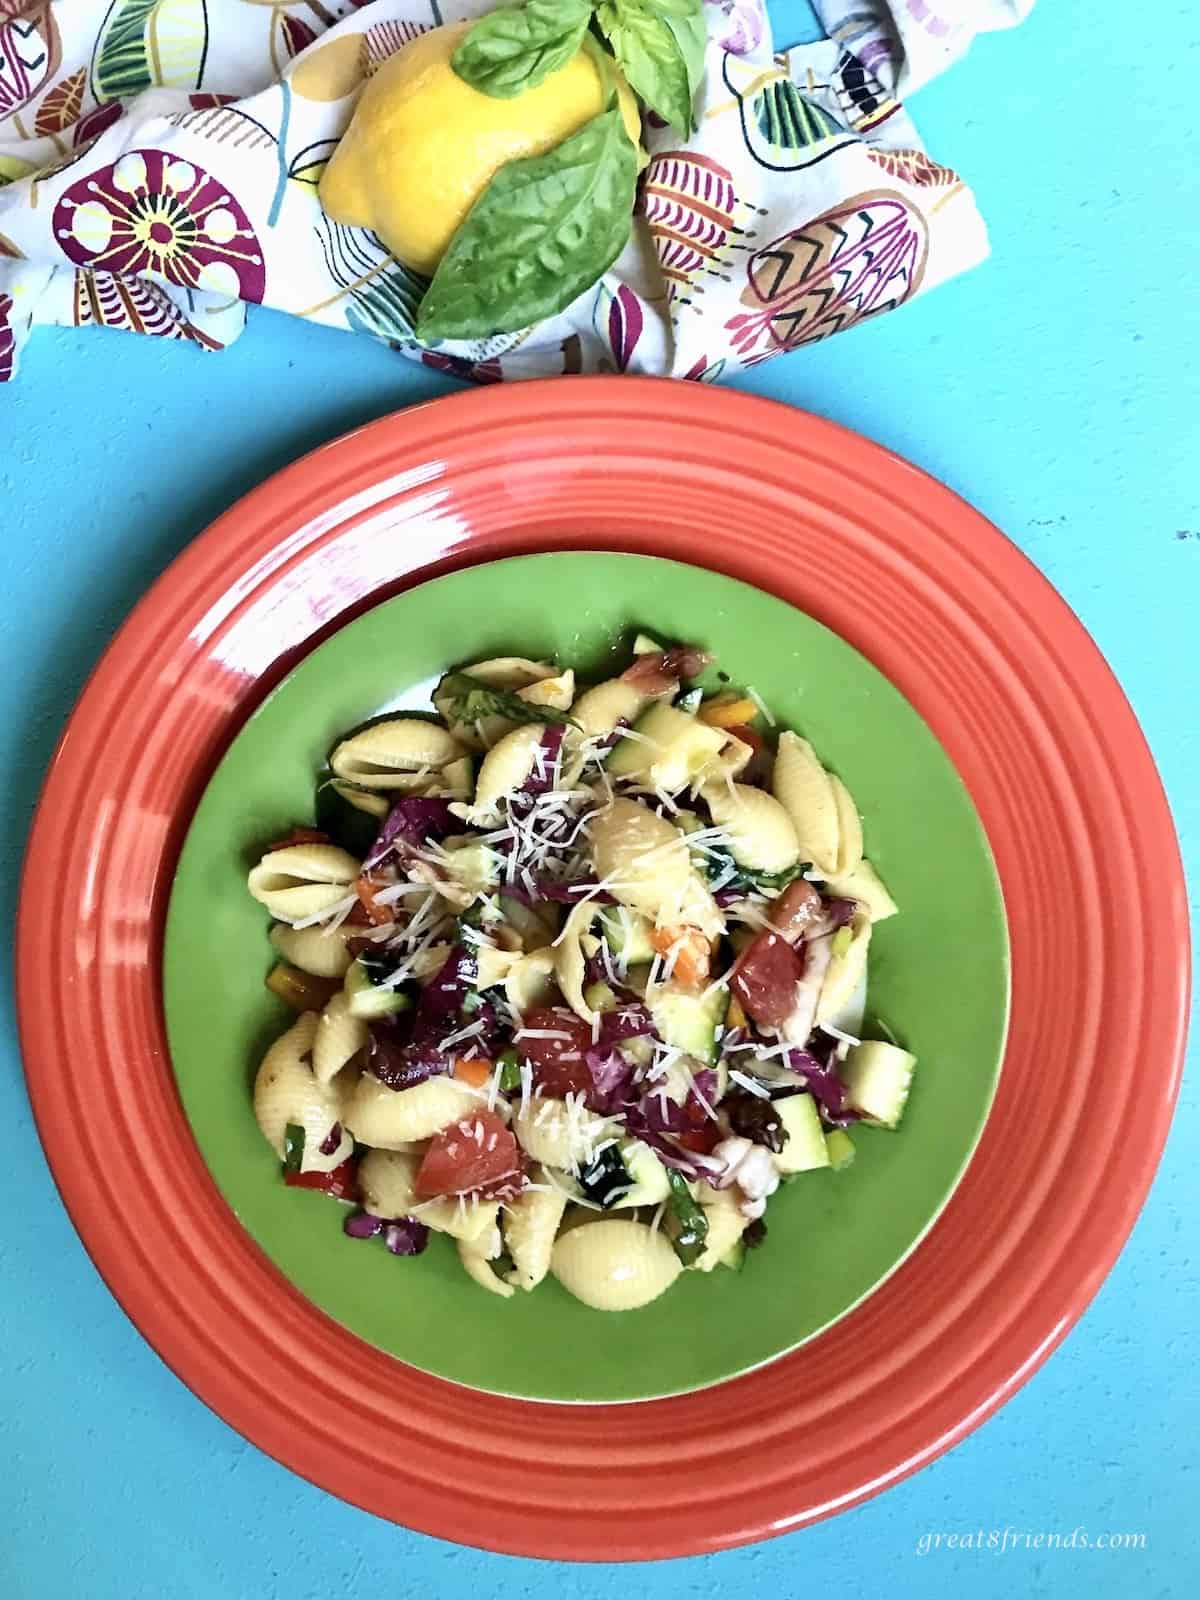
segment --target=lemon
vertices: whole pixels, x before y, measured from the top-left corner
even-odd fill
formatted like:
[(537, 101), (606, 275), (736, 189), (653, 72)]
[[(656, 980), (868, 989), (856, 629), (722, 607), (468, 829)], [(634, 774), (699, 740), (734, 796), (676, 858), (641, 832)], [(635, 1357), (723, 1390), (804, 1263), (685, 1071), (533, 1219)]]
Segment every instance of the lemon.
[[(428, 30), (388, 59), (364, 87), (350, 125), (322, 175), (318, 194), (326, 214), (337, 223), (371, 228), (400, 261), (421, 273), (432, 275), (462, 221), (499, 167), (510, 161), (550, 151), (605, 108), (600, 70), (584, 48), (535, 87), (507, 99), (489, 97), (462, 80), (451, 67), (451, 56), (473, 24), (468, 21)], [(623, 120), (635, 145), (641, 135), (637, 104), (626, 83), (616, 84)]]

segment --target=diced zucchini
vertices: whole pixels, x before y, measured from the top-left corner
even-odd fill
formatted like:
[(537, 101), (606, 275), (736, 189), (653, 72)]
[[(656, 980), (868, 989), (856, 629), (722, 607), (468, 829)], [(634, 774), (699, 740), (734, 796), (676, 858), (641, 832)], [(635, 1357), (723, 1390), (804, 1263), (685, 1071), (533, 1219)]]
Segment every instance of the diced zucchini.
[(626, 1208), (657, 1205), (666, 1200), (670, 1192), (666, 1168), (650, 1148), (636, 1139), (622, 1140), (619, 1149), (620, 1156), (631, 1182), (631, 1187), (617, 1202), (617, 1208)]
[(698, 687), (682, 695), (675, 703), (676, 708), (689, 715), (695, 715), (699, 709), (703, 698), (703, 691)]
[(646, 1002), (654, 1019), (656, 1032), (664, 1043), (710, 1065), (716, 1061), (719, 1034), (729, 1003), (728, 989), (720, 988), (709, 994), (699, 994), (673, 984), (663, 984), (648, 992)]
[(831, 1160), (816, 1104), (811, 1094), (799, 1093), (775, 1101), (775, 1107), (787, 1136), (782, 1149), (774, 1158), (780, 1174), (789, 1175), (830, 1166)]
[(375, 1019), (397, 1014), (409, 1008), (411, 1003), (408, 995), (398, 988), (385, 988), (375, 984), (361, 959), (356, 959), (347, 971), (344, 983), (344, 988), (349, 1000), (350, 1015), (364, 1019)]
[(711, 992), (698, 994), (673, 984), (664, 984), (648, 992), (647, 1001), (658, 1036), (668, 1045), (711, 1065), (717, 1059), (718, 1028), (722, 1026), (729, 1003), (729, 991), (722, 987)]
[(614, 749), (606, 766), (613, 776), (642, 777), (653, 787), (672, 793), (685, 787), (715, 762), (725, 742), (724, 732), (697, 721), (694, 717), (663, 702), (650, 708), (635, 724), (636, 739), (624, 738)]
[(650, 636), (639, 632), (634, 639), (633, 652), (635, 656), (644, 654), (660, 652), (664, 647)]
[(848, 1104), (866, 1120), (880, 1127), (895, 1128), (901, 1120), (909, 1093), (916, 1059), (910, 1052), (883, 1041), (869, 1040), (851, 1048), (840, 1071), (846, 1084)]
[(656, 953), (652, 941), (652, 925), (648, 918), (626, 907), (618, 905), (606, 908), (599, 917), (599, 928), (611, 951), (626, 965), (652, 962)]
[(616, 994), (607, 982), (599, 980), (584, 987), (583, 996), (585, 1004), (593, 1011), (603, 1013), (615, 1009), (617, 1002)]
[(856, 1152), (854, 1144), (845, 1130), (835, 1128), (826, 1133), (825, 1140), (831, 1166), (834, 1171), (842, 1171), (854, 1161)]

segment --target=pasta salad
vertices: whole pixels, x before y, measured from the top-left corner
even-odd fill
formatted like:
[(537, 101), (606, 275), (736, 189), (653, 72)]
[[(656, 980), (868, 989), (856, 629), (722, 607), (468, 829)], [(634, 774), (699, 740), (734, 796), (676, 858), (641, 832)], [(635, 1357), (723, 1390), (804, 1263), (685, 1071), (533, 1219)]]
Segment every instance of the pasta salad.
[(352, 1204), (344, 1232), (409, 1257), (424, 1251), (431, 1231), (452, 1236), (463, 1268), (484, 1290), (507, 1298), (552, 1276), (590, 1308), (632, 1310), (660, 1296), (681, 1272), (734, 1268), (765, 1238), (768, 1200), (797, 1174), (851, 1163), (855, 1122), (895, 1129), (903, 1113), (916, 1061), (894, 1042), (855, 1037), (873, 927), (898, 909), (864, 852), (861, 822), (851, 794), (796, 731), (781, 729), (756, 693), (689, 687), (713, 662), (704, 650), (637, 637), (631, 664), (615, 678), (581, 689), (572, 669), (516, 657), (480, 661), (444, 675), (433, 695), (434, 715), (389, 713), (339, 739), (317, 784), (316, 823), (270, 845), (248, 875), (249, 892), (272, 916), (270, 987), (297, 1015), (258, 1067), (253, 1110), (288, 1182)]

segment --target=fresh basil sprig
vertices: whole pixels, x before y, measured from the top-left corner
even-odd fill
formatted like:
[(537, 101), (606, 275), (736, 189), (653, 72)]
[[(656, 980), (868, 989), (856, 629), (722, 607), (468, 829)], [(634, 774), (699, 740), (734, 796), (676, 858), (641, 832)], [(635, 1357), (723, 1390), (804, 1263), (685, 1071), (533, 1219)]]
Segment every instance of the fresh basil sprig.
[(510, 691), (490, 686), (468, 673), (460, 672), (448, 675), (438, 687), (439, 702), (443, 697), (450, 702), (451, 721), (471, 724), (491, 716), (499, 716), (513, 722), (554, 724), (578, 727), (577, 721), (564, 712), (527, 701)]
[(592, 0), (527, 0), (523, 6), (503, 7), (480, 18), (459, 44), (452, 57), (452, 69), (463, 80), (481, 92), (495, 98), (511, 98), (540, 84), (549, 74), (565, 66), (581, 47), (594, 8)]
[[(498, 169), (454, 236), (419, 307), (416, 331), (422, 341), (480, 338), (520, 330), (563, 309), (601, 277), (624, 247), (631, 233), (638, 158), (615, 103), (548, 153), (510, 162)], [(569, 720), (517, 701), (525, 710), (525, 720)]]
[(597, 8), (597, 22), (626, 78), (643, 102), (655, 113), (686, 136), (694, 126), (692, 102), (703, 75), (706, 28), (700, 0), (604, 0)]
[(674, 1234), (672, 1242), (676, 1255), (685, 1266), (693, 1264), (703, 1253), (708, 1236), (708, 1220), (703, 1210), (692, 1197), (682, 1174), (674, 1169), (667, 1169), (667, 1175), (670, 1191), (669, 1201), (674, 1217)]

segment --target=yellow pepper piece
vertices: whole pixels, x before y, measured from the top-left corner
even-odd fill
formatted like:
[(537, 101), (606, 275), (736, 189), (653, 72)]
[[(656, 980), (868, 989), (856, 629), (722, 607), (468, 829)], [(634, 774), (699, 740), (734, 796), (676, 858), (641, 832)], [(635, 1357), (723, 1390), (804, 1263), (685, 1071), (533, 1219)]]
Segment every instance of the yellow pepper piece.
[(728, 694), (723, 694), (702, 703), (697, 713), (698, 720), (710, 726), (726, 729), (747, 724), (758, 714), (758, 707), (754, 699)]

